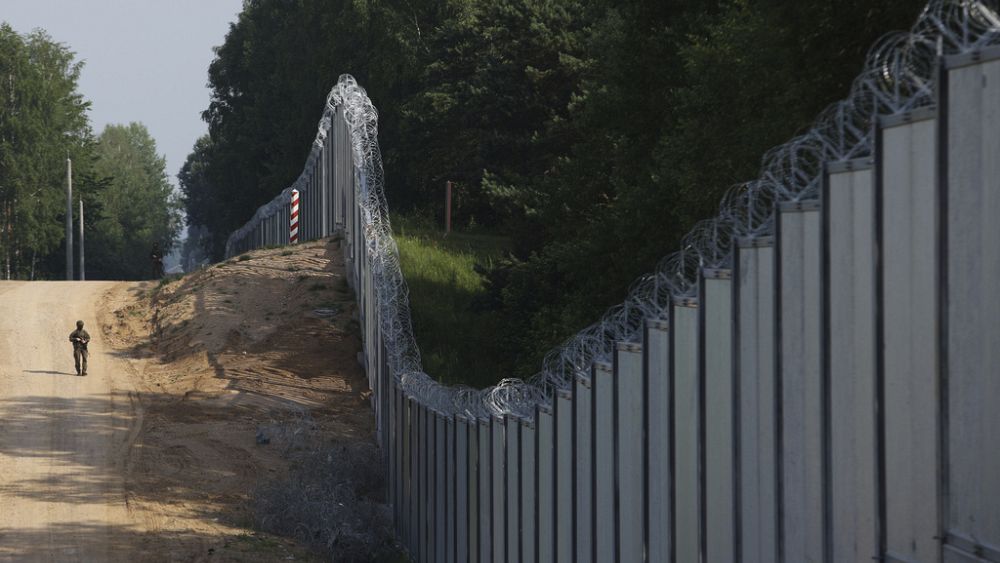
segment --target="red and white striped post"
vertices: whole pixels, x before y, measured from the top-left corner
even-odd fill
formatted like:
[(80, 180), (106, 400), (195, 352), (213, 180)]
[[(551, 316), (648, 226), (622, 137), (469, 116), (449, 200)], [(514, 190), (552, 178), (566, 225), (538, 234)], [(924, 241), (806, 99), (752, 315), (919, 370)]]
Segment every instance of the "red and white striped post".
[(290, 230), (290, 243), (294, 244), (298, 242), (299, 212), (299, 191), (293, 189), (291, 193)]

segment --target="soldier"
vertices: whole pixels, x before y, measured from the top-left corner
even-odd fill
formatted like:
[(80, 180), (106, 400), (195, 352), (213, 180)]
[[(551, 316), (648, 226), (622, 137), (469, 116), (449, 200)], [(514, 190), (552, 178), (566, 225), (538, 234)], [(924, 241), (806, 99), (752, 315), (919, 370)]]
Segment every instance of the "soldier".
[(150, 256), (152, 264), (152, 269), (153, 279), (159, 279), (164, 276), (163, 263), (163, 254), (158, 243), (154, 243)]
[(87, 376), (87, 369), (88, 351), (87, 346), (90, 340), (89, 334), (83, 329), (84, 323), (81, 319), (76, 322), (77, 329), (70, 334), (69, 339), (73, 344), (74, 350), (74, 357), (77, 375)]

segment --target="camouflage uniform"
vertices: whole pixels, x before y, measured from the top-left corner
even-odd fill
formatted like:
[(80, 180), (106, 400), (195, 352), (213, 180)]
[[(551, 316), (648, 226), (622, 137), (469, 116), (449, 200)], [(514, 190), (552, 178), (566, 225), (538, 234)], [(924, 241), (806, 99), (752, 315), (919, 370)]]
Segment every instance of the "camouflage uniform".
[(70, 334), (69, 339), (73, 344), (74, 350), (74, 358), (77, 375), (87, 375), (87, 362), (89, 353), (87, 347), (90, 340), (89, 333), (83, 329), (83, 322), (77, 324), (78, 328)]

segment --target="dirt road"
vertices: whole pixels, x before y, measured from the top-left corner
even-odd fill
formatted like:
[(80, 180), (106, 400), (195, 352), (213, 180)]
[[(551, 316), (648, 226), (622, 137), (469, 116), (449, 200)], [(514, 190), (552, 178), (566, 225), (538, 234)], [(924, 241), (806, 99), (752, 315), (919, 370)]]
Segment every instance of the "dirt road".
[[(360, 345), (353, 294), (346, 281), (339, 241), (333, 240), (251, 253), (168, 282), (0, 282), (0, 561), (104, 562), (149, 561), (230, 563), (321, 560), (332, 548), (327, 536), (335, 532), (337, 554), (385, 546), (391, 535), (375, 468), (379, 467), (365, 377), (356, 360)], [(89, 376), (76, 377), (68, 335), (81, 318), (91, 336)], [(349, 495), (340, 490), (346, 481), (357, 484)], [(327, 479), (334, 469), (345, 476), (339, 481)], [(297, 487), (308, 486), (309, 494), (300, 498)], [(324, 509), (312, 510), (318, 499)]]
[[(0, 282), (0, 560), (33, 561), (126, 561), (130, 556), (121, 538), (128, 533), (129, 517), (125, 500), (123, 470), (130, 442), (138, 423), (126, 362), (108, 351), (102, 342), (95, 305), (114, 283), (102, 282)], [(84, 320), (91, 335), (89, 376), (76, 377), (68, 336), (78, 319)]]

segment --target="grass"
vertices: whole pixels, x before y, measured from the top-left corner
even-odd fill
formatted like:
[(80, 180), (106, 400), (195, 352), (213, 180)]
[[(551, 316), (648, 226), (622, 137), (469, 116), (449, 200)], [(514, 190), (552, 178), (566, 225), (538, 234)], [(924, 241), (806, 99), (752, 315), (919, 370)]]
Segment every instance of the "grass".
[(474, 270), (477, 264), (485, 266), (502, 257), (509, 246), (509, 239), (486, 233), (452, 233), (445, 237), (440, 231), (426, 224), (404, 218), (396, 221), (395, 236), (399, 249), (402, 271), (409, 288), (409, 297), (415, 336), (421, 352), (424, 370), (437, 380), (450, 384), (462, 383), (475, 387), (484, 387), (495, 383), (507, 375), (508, 361), (500, 355), (496, 335), (499, 326), (494, 314), (474, 309), (475, 299), (485, 292), (483, 277)]

